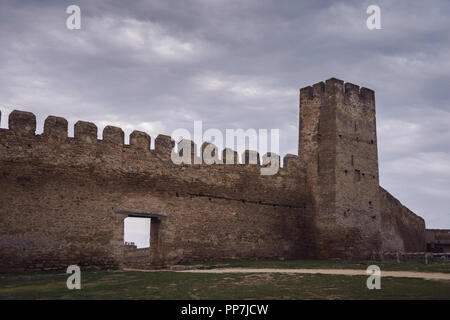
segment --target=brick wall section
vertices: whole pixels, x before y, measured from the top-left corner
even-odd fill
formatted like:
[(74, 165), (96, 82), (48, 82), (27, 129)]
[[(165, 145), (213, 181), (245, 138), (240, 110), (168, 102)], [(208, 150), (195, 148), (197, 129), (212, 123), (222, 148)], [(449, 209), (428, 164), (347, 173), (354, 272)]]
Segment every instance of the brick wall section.
[(381, 206), (383, 238), (383, 251), (417, 252), (421, 252), (425, 251), (426, 242), (425, 239), (425, 221), (420, 217), (401, 204), (399, 200), (394, 197), (387, 191), (381, 187), (379, 189)]
[(102, 140), (98, 140), (95, 125), (78, 121), (74, 139), (67, 136), (67, 120), (51, 117), (45, 123), (44, 133), (36, 136), (29, 126), (36, 121), (33, 114), (14, 111), (10, 116), (11, 130), (0, 129), (0, 240), (1, 270), (11, 270), (64, 268), (71, 264), (94, 267), (123, 267), (123, 221), (126, 216), (114, 214), (119, 211), (158, 213), (168, 217), (160, 220), (157, 259), (160, 265), (196, 259), (245, 258), (266, 258), (271, 257), (300, 258), (305, 256), (309, 242), (307, 233), (309, 197), (304, 174), (297, 157), (288, 155), (285, 167), (276, 176), (261, 176), (257, 165), (175, 165), (169, 159), (172, 143), (164, 136), (157, 137), (155, 150), (150, 150), (147, 136), (135, 133), (130, 145), (123, 145), (123, 135), (120, 129), (105, 128)]
[(426, 229), (426, 232), (427, 242), (440, 241), (450, 241), (450, 229)]
[(450, 229), (426, 229), (426, 235), (427, 251), (438, 253), (446, 252), (444, 253), (450, 253)]
[(151, 259), (151, 253), (150, 248), (140, 248), (125, 246), (124, 249), (124, 266), (128, 268), (139, 269), (148, 269), (152, 268)]

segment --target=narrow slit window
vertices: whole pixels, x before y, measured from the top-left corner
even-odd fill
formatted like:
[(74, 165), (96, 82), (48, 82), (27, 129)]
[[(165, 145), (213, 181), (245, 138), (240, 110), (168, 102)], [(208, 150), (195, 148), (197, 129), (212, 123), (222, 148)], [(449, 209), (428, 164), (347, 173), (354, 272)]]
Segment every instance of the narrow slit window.
[(357, 182), (361, 180), (361, 174), (360, 170), (355, 170), (355, 177), (354, 175), (355, 182)]

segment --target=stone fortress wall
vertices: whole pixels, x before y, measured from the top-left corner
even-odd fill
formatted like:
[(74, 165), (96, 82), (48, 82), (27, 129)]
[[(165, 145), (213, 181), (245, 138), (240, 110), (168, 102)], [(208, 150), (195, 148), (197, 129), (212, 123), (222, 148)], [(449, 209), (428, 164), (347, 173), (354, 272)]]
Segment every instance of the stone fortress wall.
[[(98, 139), (96, 124), (80, 121), (75, 124), (73, 137), (68, 137), (68, 122), (63, 118), (49, 116), (45, 121), (43, 134), (36, 134), (36, 117), (30, 112), (14, 111), (9, 115), (9, 128), (0, 130), (0, 272), (59, 269), (75, 263), (81, 267), (113, 268), (127, 266), (123, 237), (123, 220), (128, 216), (139, 215), (151, 217), (151, 246), (148, 255), (149, 266), (158, 267), (193, 260), (214, 260), (228, 258), (368, 258), (373, 250), (421, 251), (425, 245), (425, 225), (423, 220), (411, 212), (378, 185), (378, 164), (376, 144), (374, 91), (332, 79), (301, 90), (299, 156), (287, 155), (283, 158), (283, 166), (276, 175), (260, 175), (260, 164), (248, 164), (249, 152), (244, 153), (242, 162), (231, 165), (211, 164), (173, 164), (170, 158), (175, 143), (167, 135), (156, 136), (154, 149), (150, 149), (150, 138), (145, 132), (131, 132), (129, 145), (124, 144), (124, 132), (119, 128), (110, 126), (104, 127), (102, 139)], [(239, 158), (236, 152), (223, 152), (227, 157)]]

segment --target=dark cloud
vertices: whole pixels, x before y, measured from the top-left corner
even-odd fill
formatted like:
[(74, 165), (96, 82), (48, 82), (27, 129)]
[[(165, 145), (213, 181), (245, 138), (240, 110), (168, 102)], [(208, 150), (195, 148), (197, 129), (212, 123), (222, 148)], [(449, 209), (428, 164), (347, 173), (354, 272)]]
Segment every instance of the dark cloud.
[[(381, 183), (406, 205), (424, 217), (430, 227), (450, 227), (447, 205), (450, 198), (450, 97), (448, 90), (450, 83), (450, 3), (444, 0), (431, 3), (416, 1), (376, 1), (381, 8), (382, 30), (369, 31), (366, 27), (366, 9), (373, 1), (303, 1), (234, 0), (135, 1), (131, 4), (123, 1), (11, 1), (0, 3), (0, 68), (0, 106), (2, 110), (2, 126), (6, 127), (5, 114), (14, 108), (33, 111), (38, 117), (38, 131), (42, 131), (43, 120), (50, 114), (65, 116), (71, 124), (80, 119), (94, 121), (100, 129), (107, 124), (119, 125), (128, 133), (135, 129), (147, 130), (154, 137), (159, 133), (169, 134), (178, 127), (192, 128), (193, 120), (203, 120), (205, 128), (281, 128), (281, 153), (297, 153), (298, 89), (334, 76), (376, 90)], [(71, 4), (80, 5), (82, 12), (82, 29), (71, 31), (65, 27), (66, 7)]]

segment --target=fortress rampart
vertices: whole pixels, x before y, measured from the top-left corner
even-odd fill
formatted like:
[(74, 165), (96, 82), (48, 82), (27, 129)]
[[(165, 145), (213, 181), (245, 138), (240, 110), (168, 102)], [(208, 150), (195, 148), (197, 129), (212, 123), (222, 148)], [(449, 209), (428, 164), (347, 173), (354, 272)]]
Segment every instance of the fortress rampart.
[[(36, 135), (36, 117), (30, 112), (14, 111), (9, 115), (9, 128), (0, 130), (0, 271), (12, 271), (65, 268), (72, 263), (85, 267), (121, 267), (127, 264), (123, 240), (123, 221), (127, 216), (138, 215), (151, 217), (151, 247), (149, 251), (149, 265), (156, 267), (183, 261), (231, 258), (368, 258), (373, 250), (413, 250), (425, 245), (423, 220), (395, 201), (378, 184), (378, 167), (375, 125), (375, 105), (373, 92), (333, 78), (326, 82), (302, 89), (300, 93), (301, 100), (299, 156), (287, 155), (283, 158), (283, 166), (276, 175), (260, 175), (260, 164), (248, 164), (251, 152), (245, 151), (243, 164), (175, 164), (169, 159), (175, 143), (169, 137), (161, 134), (155, 138), (155, 149), (150, 149), (150, 136), (143, 132), (132, 131), (129, 145), (124, 144), (124, 132), (119, 128), (110, 126), (104, 127), (102, 140), (97, 138), (97, 127), (92, 123), (80, 121), (75, 124), (73, 137), (68, 137), (68, 122), (63, 118), (50, 116), (45, 120), (43, 133)], [(237, 160), (237, 153), (226, 149), (221, 154)], [(193, 141), (181, 141), (193, 145)]]
[(173, 263), (188, 259), (218, 259), (224, 257), (298, 257), (303, 255), (308, 245), (306, 229), (309, 197), (305, 182), (305, 173), (300, 169), (298, 157), (290, 155), (284, 157), (284, 167), (275, 176), (261, 176), (258, 165), (175, 165), (169, 160), (173, 144), (170, 137), (160, 135), (155, 140), (155, 150), (150, 150), (150, 137), (141, 131), (130, 134), (130, 145), (124, 145), (124, 136), (121, 128), (105, 127), (102, 140), (97, 140), (97, 129), (93, 123), (76, 122), (73, 138), (67, 137), (67, 123), (65, 119), (51, 116), (46, 119), (43, 134), (35, 135), (35, 118), (33, 114), (15, 111), (9, 117), (9, 130), (0, 130), (1, 191), (0, 202), (0, 246), (3, 268), (10, 270), (62, 267), (72, 264), (91, 266), (116, 266), (122, 264), (123, 220), (126, 216), (115, 214), (121, 211), (157, 213), (168, 217), (161, 219), (158, 242), (157, 264)]

